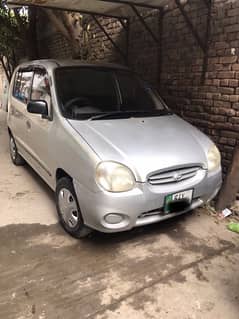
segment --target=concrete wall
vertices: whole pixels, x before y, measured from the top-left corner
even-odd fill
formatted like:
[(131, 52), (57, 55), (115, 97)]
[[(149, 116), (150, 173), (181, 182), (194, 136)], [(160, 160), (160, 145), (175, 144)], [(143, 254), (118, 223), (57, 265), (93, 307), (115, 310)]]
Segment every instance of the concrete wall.
[[(163, 18), (163, 33), (162, 50), (159, 57), (158, 52), (158, 47), (136, 18), (131, 20), (130, 32), (129, 65), (147, 80), (159, 87), (161, 94), (173, 110), (213, 138), (222, 152), (224, 168), (226, 170), (231, 161), (234, 147), (239, 141), (239, 62), (238, 58), (239, 50), (239, 1), (233, 0), (214, 0), (211, 21), (212, 32), (210, 37), (208, 67), (203, 85), (201, 79), (203, 64), (203, 53), (180, 12), (174, 4)], [(45, 22), (47, 32), (43, 32), (41, 23), (41, 53), (43, 57), (65, 58), (70, 56), (69, 45), (55, 30), (50, 30)], [(92, 36), (91, 44), (93, 53), (91, 59), (123, 63), (122, 59), (98, 27), (92, 24)], [(204, 37), (206, 30), (207, 9), (203, 0), (190, 0), (186, 9), (193, 23), (200, 35)], [(126, 41), (125, 33), (121, 25), (115, 19), (100, 19), (104, 26), (120, 46), (124, 48)], [(145, 11), (144, 16), (154, 32), (159, 33), (159, 17), (156, 11)], [(161, 60), (162, 68), (159, 80), (159, 59)]]
[(0, 97), (2, 95), (3, 89), (3, 77), (2, 79), (3, 75), (3, 71), (0, 63)]
[(0, 63), (0, 109), (4, 108), (5, 110), (6, 102), (6, 97), (5, 99), (6, 95), (6, 80), (3, 69)]

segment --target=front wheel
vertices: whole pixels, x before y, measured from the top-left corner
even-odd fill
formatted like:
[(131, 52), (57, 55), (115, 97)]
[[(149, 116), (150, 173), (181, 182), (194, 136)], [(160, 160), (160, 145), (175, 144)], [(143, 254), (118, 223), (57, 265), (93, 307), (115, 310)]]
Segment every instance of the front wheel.
[(56, 202), (57, 210), (61, 225), (62, 225), (66, 232), (67, 232), (72, 236), (76, 238), (82, 238), (87, 236), (93, 231), (84, 225), (80, 209), (76, 195), (73, 184), (70, 178), (64, 177), (57, 182), (56, 193)]

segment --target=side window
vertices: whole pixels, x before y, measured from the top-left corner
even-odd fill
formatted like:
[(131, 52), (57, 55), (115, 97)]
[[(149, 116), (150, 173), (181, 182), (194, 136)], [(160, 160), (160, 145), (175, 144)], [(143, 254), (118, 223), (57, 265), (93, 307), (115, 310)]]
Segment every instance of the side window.
[(33, 73), (32, 71), (19, 71), (16, 76), (15, 84), (14, 89), (14, 97), (15, 97), (21, 101), (26, 104), (29, 101), (30, 97), (31, 86)]
[(15, 78), (14, 91), (13, 93), (14, 97), (19, 98), (20, 94), (21, 80), (22, 72), (18, 71)]
[(50, 88), (48, 76), (45, 70), (37, 69), (39, 70), (35, 70), (34, 74), (33, 83), (32, 87), (31, 100), (43, 100), (47, 102), (48, 106), (50, 106), (51, 100)]

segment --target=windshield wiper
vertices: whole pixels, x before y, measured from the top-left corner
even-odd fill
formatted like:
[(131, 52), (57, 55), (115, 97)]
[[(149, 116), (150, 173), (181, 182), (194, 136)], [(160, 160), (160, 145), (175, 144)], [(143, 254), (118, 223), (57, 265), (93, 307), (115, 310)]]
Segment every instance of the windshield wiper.
[(128, 118), (132, 117), (133, 112), (128, 112), (114, 111), (116, 112), (111, 112), (99, 114), (94, 116), (90, 117), (90, 121), (91, 120), (107, 119), (105, 118), (109, 119), (115, 119)]
[(122, 119), (134, 117), (154, 117), (166, 115), (172, 115), (173, 113), (166, 109), (162, 110), (158, 110), (146, 111), (119, 111), (104, 113), (95, 115), (89, 118), (90, 120), (109, 119)]
[(154, 117), (166, 115), (172, 115), (173, 113), (166, 109), (162, 109), (164, 110), (159, 110), (143, 111), (135, 111), (134, 113), (134, 117)]

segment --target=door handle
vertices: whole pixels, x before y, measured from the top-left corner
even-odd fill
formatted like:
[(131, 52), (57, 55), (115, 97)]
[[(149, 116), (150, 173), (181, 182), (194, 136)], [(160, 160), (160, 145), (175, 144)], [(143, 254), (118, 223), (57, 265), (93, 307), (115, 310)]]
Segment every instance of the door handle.
[(28, 130), (31, 129), (31, 124), (29, 120), (28, 121), (27, 119), (26, 124)]

